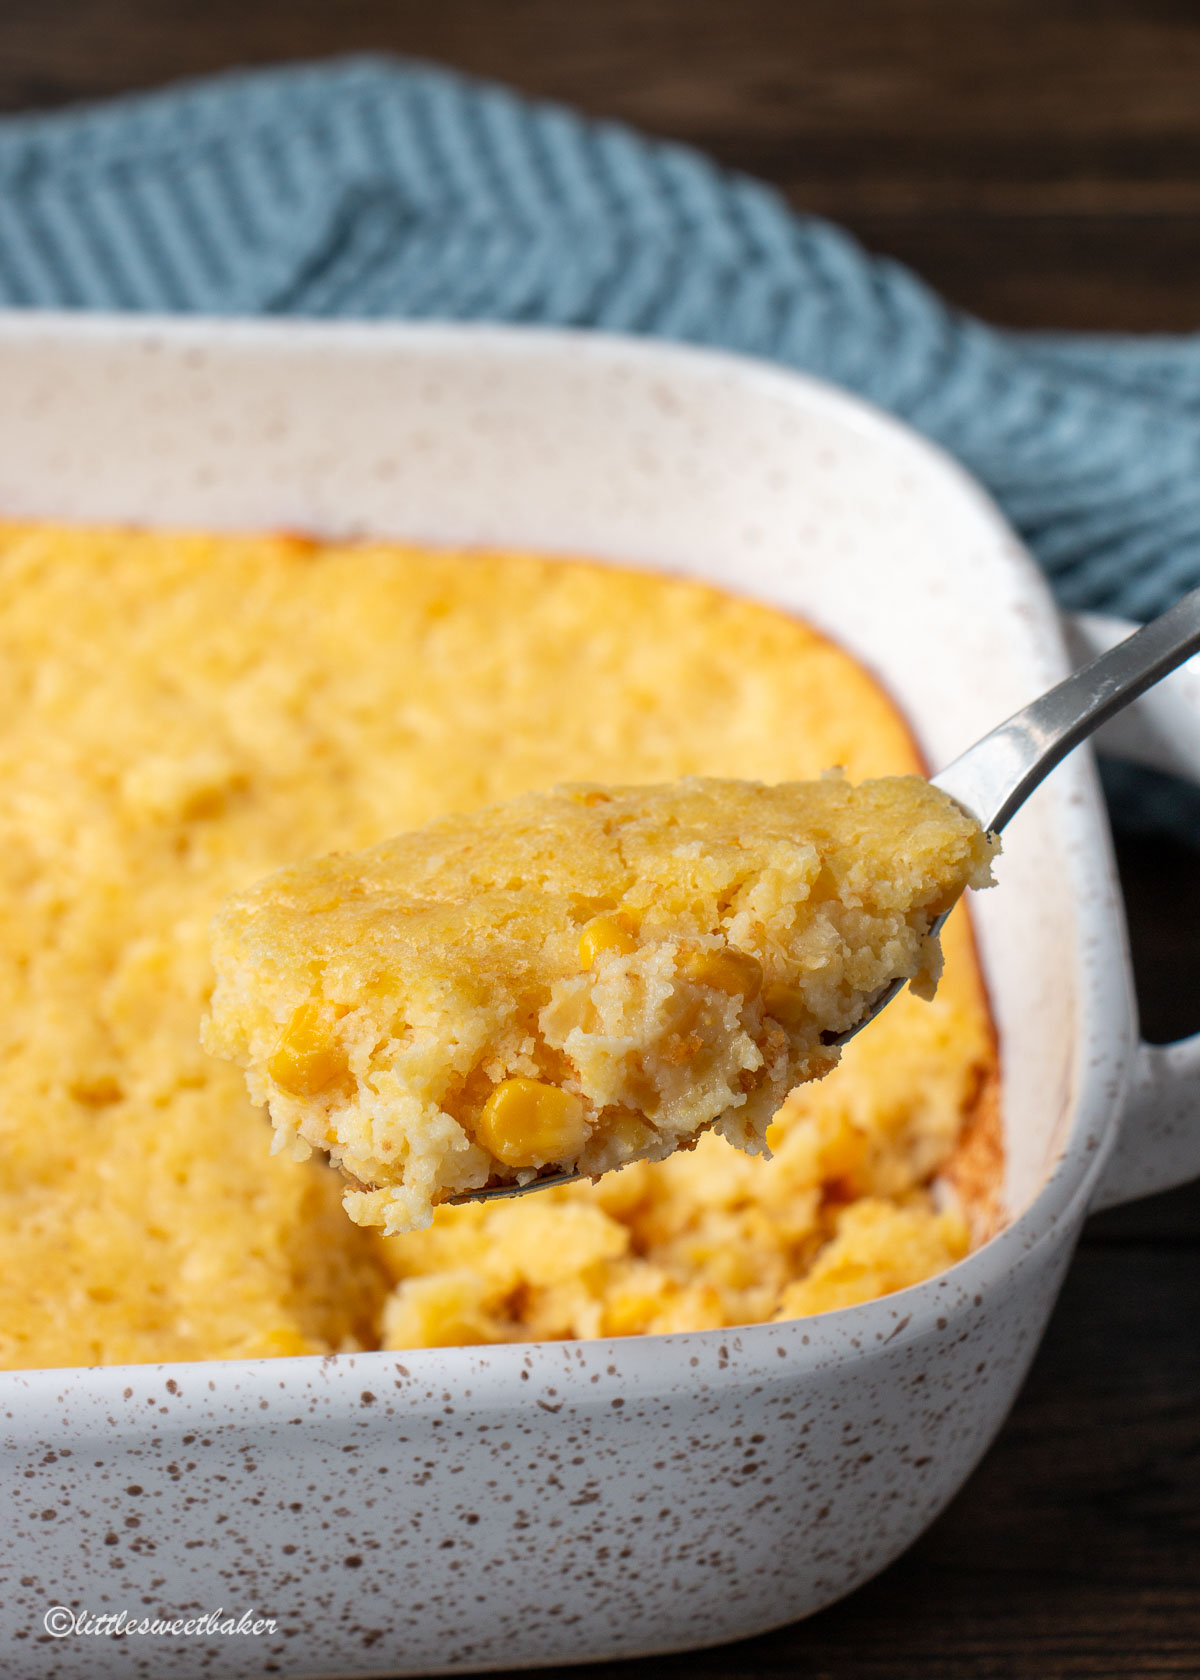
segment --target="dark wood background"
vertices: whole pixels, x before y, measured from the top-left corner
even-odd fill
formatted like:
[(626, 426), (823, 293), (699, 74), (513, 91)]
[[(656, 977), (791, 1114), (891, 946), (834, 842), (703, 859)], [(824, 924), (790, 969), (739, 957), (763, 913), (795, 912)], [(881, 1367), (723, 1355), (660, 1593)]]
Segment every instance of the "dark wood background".
[[(1200, 4), (1190, 0), (484, 0), (0, 0), (0, 111), (52, 106), (233, 66), (370, 48), (434, 59), (695, 144), (778, 185), (796, 205), (842, 220), (870, 246), (906, 260), (961, 305), (1009, 326), (1189, 332), (1200, 324)], [(901, 1562), (849, 1600), (808, 1622), (742, 1645), (665, 1661), (591, 1669), (597, 1680), (729, 1680), (784, 1674), (806, 1680), (1100, 1680), (1200, 1675), (1200, 1190), (1191, 1188), (1092, 1221), (1037, 1364), (1000, 1441), (951, 1509)], [(1145, 1028), (1155, 1038), (1200, 1028), (1200, 853), (1161, 835), (1119, 835)]]

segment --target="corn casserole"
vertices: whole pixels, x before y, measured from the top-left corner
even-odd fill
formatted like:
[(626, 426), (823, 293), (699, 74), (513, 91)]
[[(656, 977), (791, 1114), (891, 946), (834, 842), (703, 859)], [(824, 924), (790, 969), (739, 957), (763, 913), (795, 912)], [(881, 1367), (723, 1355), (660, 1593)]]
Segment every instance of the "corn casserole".
[(941, 964), (935, 926), (967, 884), (988, 885), (990, 841), (949, 797), (914, 775), (851, 785), (835, 771), (819, 781), (773, 785), (694, 777), (672, 784), (625, 788), (580, 783), (441, 820), (358, 853), (334, 855), (284, 870), (230, 901), (215, 919), (213, 1009), (204, 1024), (205, 1047), (245, 1068), (251, 1098), (270, 1109), (277, 1141), (300, 1159), (322, 1149), (351, 1182), (343, 1203), (353, 1220), (398, 1234), (428, 1227), (435, 1206), (474, 1189), (532, 1183), (543, 1169), (594, 1176), (637, 1160), (660, 1161), (710, 1129), (749, 1154), (766, 1154), (766, 1131), (790, 1090), (836, 1065), (839, 1036), (856, 1027), (876, 997), (899, 979), (931, 998)]
[(268, 1122), (252, 1107), (238, 1071), (200, 1048), (199, 1027), (212, 991), (208, 926), (217, 903), (272, 871), (560, 783), (657, 784), (694, 776), (782, 783), (812, 779), (837, 764), (855, 781), (921, 769), (903, 720), (876, 682), (841, 650), (785, 613), (678, 578), (526, 554), (432, 552), (398, 544), (12, 524), (0, 527), (0, 760), (6, 797), (0, 808), (0, 1197), (0, 1363), (12, 1367), (215, 1358), (703, 1328), (827, 1310), (915, 1283), (957, 1260), (994, 1219), (999, 1162), (996, 1048), (965, 915), (957, 909), (944, 929), (945, 973), (932, 1003), (901, 995), (824, 1081), (792, 1094), (767, 1130), (773, 1161), (737, 1154), (709, 1135), (693, 1151), (511, 1204), (438, 1208), (429, 1229), (389, 1238), (345, 1218), (339, 1178), (321, 1162), (267, 1154)]

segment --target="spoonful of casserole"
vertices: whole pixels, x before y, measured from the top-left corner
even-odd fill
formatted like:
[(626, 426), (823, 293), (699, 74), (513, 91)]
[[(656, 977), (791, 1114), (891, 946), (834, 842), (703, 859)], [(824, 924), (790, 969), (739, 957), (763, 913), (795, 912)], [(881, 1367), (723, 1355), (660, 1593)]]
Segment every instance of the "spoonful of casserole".
[(835, 1066), (841, 1046), (905, 983), (931, 997), (940, 966), (938, 929), (965, 886), (988, 886), (998, 830), (1067, 750), (1200, 646), (1200, 590), (994, 730), (931, 784), (913, 775), (851, 785), (839, 775), (777, 786), (697, 778), (655, 787), (568, 786), (437, 822), (369, 849), (288, 868), (226, 902), (214, 922), (215, 987), (203, 1037), (208, 1050), (245, 1068), (251, 1098), (270, 1109), (278, 1148), (325, 1152), (349, 1182), (344, 1204), (354, 1221), (396, 1233), (427, 1227), (438, 1203), (532, 1190), (688, 1148), (709, 1128), (748, 1153), (766, 1153), (766, 1128), (791, 1089)]
[(712, 1127), (741, 1149), (763, 1153), (766, 1128), (791, 1088), (835, 1066), (838, 1035), (853, 1027), (879, 992), (901, 976), (931, 993), (940, 959), (932, 928), (967, 883), (986, 884), (991, 845), (972, 818), (917, 776), (851, 786), (836, 778), (778, 786), (696, 779), (659, 787), (565, 787), (438, 822), (356, 854), (336, 855), (286, 870), (225, 904), (214, 925), (216, 984), (204, 1040), (209, 1051), (245, 1066), (252, 1098), (270, 1108), (278, 1147), (325, 1151), (351, 1182), (344, 1204), (354, 1220), (396, 1233), (427, 1225), (438, 1202), (487, 1188), (527, 1186), (549, 1175), (598, 1174), (637, 1159), (661, 1159)]

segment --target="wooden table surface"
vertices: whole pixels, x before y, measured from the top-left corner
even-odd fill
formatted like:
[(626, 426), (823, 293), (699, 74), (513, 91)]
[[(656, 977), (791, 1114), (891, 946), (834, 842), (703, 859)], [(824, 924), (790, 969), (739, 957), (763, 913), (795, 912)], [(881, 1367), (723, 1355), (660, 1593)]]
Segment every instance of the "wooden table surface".
[[(0, 10), (0, 111), (56, 105), (237, 65), (373, 48), (434, 59), (692, 143), (779, 186), (796, 205), (840, 219), (873, 248), (903, 258), (960, 304), (1004, 325), (1185, 332), (1200, 324), (1200, 6), (1193, 0), (669, 0), (295, 0), (4, 0)], [(592, 1668), (596, 1680), (730, 1680), (778, 1674), (805, 1680), (1070, 1680), (1200, 1675), (1200, 1189), (1190, 1188), (1092, 1221), (1033, 1373), (999, 1441), (956, 1503), (906, 1557), (852, 1598), (805, 1623), (735, 1646), (673, 1659)], [(1119, 836), (1145, 1028), (1158, 1038), (1200, 1028), (1200, 853), (1153, 834)]]

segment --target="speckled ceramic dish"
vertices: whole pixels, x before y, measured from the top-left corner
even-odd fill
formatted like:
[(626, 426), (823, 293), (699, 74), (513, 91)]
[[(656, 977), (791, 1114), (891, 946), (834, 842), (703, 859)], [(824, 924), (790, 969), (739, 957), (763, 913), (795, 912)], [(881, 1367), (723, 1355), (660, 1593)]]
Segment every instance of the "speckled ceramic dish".
[[(1200, 1086), (1200, 1044), (1139, 1046), (1110, 851), (1090, 760), (1081, 753), (1057, 771), (1008, 830), (999, 889), (978, 901), (978, 927), (1003, 1046), (1008, 1226), (950, 1273), (872, 1304), (788, 1324), (653, 1338), (258, 1362), (13, 1374), (0, 1378), (6, 1485), (1, 1553), (4, 1672), (13, 1676), (353, 1676), (447, 1672), (661, 1652), (732, 1639), (808, 1614), (858, 1585), (906, 1547), (957, 1490), (996, 1432), (1031, 1359), (1086, 1210), (1200, 1171), (1200, 1127), (1184, 1124)], [(124, 321), (27, 316), (0, 321), (0, 509), (50, 517), (397, 532), (434, 541), (517, 544), (680, 569), (800, 611), (875, 668), (906, 707), (930, 761), (943, 762), (1066, 669), (1061, 629), (1041, 578), (986, 498), (948, 460), (897, 425), (819, 384), (745, 361), (598, 337), (487, 329)], [(1155, 696), (1158, 753), (1193, 771), (1200, 762), (1194, 677), (1185, 673)], [(186, 1629), (104, 1637), (85, 1618), (182, 1618)], [(246, 1611), (275, 1631), (228, 1632)]]

